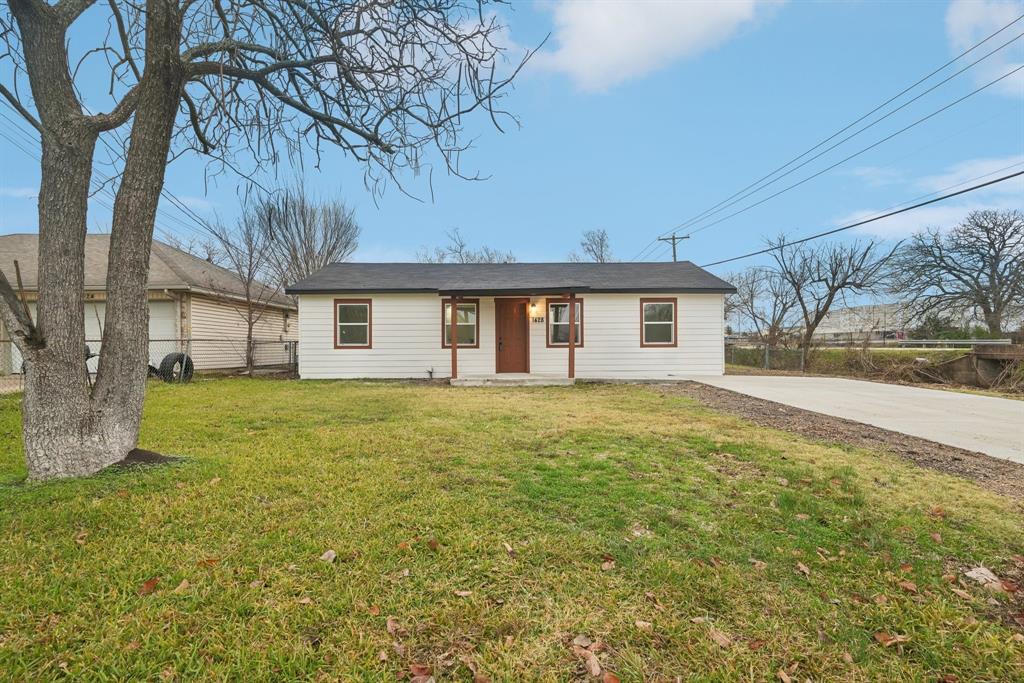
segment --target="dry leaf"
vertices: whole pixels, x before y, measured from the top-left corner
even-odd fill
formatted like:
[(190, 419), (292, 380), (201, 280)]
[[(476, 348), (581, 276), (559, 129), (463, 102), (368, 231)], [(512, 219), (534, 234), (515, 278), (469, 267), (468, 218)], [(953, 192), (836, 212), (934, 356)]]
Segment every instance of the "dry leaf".
[(189, 589), (190, 585), (189, 581), (187, 579), (183, 579), (179, 584), (173, 591), (174, 593), (179, 594)]
[(84, 545), (86, 541), (87, 536), (90, 535), (88, 531), (83, 530), (78, 533), (74, 538), (75, 543), (79, 545)]
[(429, 665), (421, 664), (416, 664), (414, 663), (409, 666), (410, 673), (414, 676), (430, 676), (432, 673), (432, 669)]
[(767, 568), (767, 563), (763, 561), (752, 558), (750, 558), (749, 561), (755, 569), (760, 570)]
[(946, 518), (946, 511), (942, 507), (938, 506), (933, 506), (929, 512), (930, 516), (937, 518)]
[(603, 679), (603, 683), (620, 683), (620, 678), (615, 674), (611, 672), (605, 672)]
[(967, 591), (962, 589), (955, 588), (951, 588), (951, 591), (956, 595), (966, 600), (972, 600), (973, 596)]
[(143, 596), (151, 594), (155, 591), (157, 586), (161, 579), (157, 577), (152, 577), (144, 582), (139, 588), (138, 593)]
[(430, 550), (436, 552), (438, 551), (440, 546), (438, 542), (435, 538), (431, 538), (426, 542)]
[(454, 594), (459, 597), (468, 597), (472, 595), (472, 591), (468, 590), (454, 590)]
[(407, 541), (402, 541), (397, 544), (397, 548), (403, 551), (408, 550), (410, 549), (410, 545)]
[(885, 647), (889, 647), (893, 645), (907, 642), (911, 639), (909, 636), (898, 634), (892, 635), (885, 631), (879, 631), (874, 634), (874, 639)]
[(214, 485), (218, 484), (221, 480), (221, 478), (219, 477), (213, 477), (209, 482), (210, 485)]
[(581, 634), (576, 636), (572, 642), (573, 645), (578, 647), (585, 648), (589, 648), (593, 642), (590, 638), (585, 635)]
[(645, 598), (649, 601), (660, 611), (664, 611), (664, 606), (660, 602), (657, 597), (653, 592), (645, 592)]
[(904, 572), (908, 572), (912, 571), (913, 566), (909, 563), (902, 563), (899, 568), (900, 568), (900, 571)]
[(395, 617), (388, 617), (386, 621), (386, 626), (388, 633), (392, 635), (392, 636), (401, 637), (408, 635), (407, 631)]
[(515, 557), (516, 553), (512, 546), (507, 542), (503, 542), (503, 546), (506, 552), (509, 557)]
[(308, 597), (304, 597), (300, 599), (299, 598), (298, 603), (304, 605), (309, 605), (313, 604), (313, 600)]
[(332, 549), (328, 549), (321, 555), (319, 559), (324, 562), (329, 563), (333, 563), (337, 557), (337, 553)]
[(935, 543), (941, 543), (942, 541), (942, 537), (940, 533), (938, 532), (934, 532), (930, 534), (930, 535), (932, 539)]
[(806, 576), (810, 576), (810, 569), (806, 565), (801, 562), (797, 562), (796, 569), (797, 567), (798, 572)]
[(1012, 639), (1017, 642), (1024, 643), (1024, 634), (1019, 633), (1015, 633), (1014, 635), (1013, 633)]
[(983, 585), (987, 584), (998, 583), (999, 581), (998, 577), (990, 570), (983, 566), (979, 566), (965, 572), (965, 575), (970, 578)]
[(211, 557), (200, 560), (196, 563), (198, 567), (212, 567), (217, 565), (220, 561), (220, 559)]
[(898, 585), (905, 591), (911, 593), (916, 594), (918, 593), (918, 589), (915, 583), (907, 580), (899, 581)]
[(475, 683), (491, 683), (491, 679), (487, 676), (482, 674), (475, 674), (472, 680)]
[(844, 652), (842, 656), (843, 661), (848, 664), (853, 664), (854, 660), (850, 652)]
[(601, 666), (599, 661), (594, 653), (582, 647), (574, 645), (572, 650), (576, 656), (583, 660), (587, 672), (592, 676), (596, 677), (601, 674)]
[(651, 632), (653, 631), (653, 625), (651, 622), (637, 619), (635, 622), (636, 627), (642, 631)]
[(260, 588), (264, 586), (265, 585), (265, 581), (258, 579), (253, 581), (248, 585), (252, 588)]
[(878, 594), (873, 597), (873, 601), (878, 605), (883, 605), (888, 603), (888, 598), (883, 594)]
[(399, 642), (395, 641), (392, 646), (396, 654), (400, 657), (404, 657), (406, 650), (404, 645)]
[(709, 632), (710, 637), (722, 648), (728, 648), (731, 646), (732, 642), (728, 636), (712, 627)]
[(805, 521), (809, 519), (810, 517), (808, 514), (804, 513), (797, 513), (795, 516), (796, 519), (800, 521)]
[(379, 661), (384, 662), (388, 661), (388, 655), (386, 651), (386, 650), (381, 649), (378, 653), (377, 657)]
[(690, 619), (691, 622), (697, 624), (701, 623), (705, 623), (707, 621), (706, 617), (702, 617), (698, 616), (699, 617), (694, 617)]
[(792, 683), (792, 679), (788, 673), (784, 669), (780, 668), (777, 672), (777, 676), (779, 680), (783, 683)]
[(615, 568), (616, 564), (614, 558), (607, 554), (603, 556), (603, 561), (601, 565), (601, 571), (609, 571)]
[(750, 651), (754, 651), (758, 650), (766, 644), (766, 641), (762, 640), (758, 640), (749, 640), (747, 646)]

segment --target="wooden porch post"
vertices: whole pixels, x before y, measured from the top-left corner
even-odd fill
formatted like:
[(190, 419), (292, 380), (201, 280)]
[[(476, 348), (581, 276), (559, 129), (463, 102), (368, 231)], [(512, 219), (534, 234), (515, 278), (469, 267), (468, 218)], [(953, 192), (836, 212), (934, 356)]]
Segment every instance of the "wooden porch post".
[(451, 298), (451, 314), (450, 318), (451, 326), (451, 378), (456, 380), (458, 376), (457, 357), (457, 313), (458, 297), (453, 294)]
[(568, 297), (569, 301), (569, 328), (568, 351), (568, 379), (574, 379), (575, 375), (575, 330), (576, 324), (575, 317), (575, 308), (576, 298), (574, 293), (570, 292)]

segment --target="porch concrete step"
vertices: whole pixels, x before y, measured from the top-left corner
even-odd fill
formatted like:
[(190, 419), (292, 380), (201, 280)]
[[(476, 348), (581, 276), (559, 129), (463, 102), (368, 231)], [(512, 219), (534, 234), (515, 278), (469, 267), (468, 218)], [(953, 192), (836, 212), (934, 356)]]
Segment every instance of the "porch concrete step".
[(564, 377), (524, 376), (491, 376), (471, 377), (461, 377), (449, 380), (452, 386), (478, 387), (487, 386), (569, 386), (574, 384), (575, 380)]

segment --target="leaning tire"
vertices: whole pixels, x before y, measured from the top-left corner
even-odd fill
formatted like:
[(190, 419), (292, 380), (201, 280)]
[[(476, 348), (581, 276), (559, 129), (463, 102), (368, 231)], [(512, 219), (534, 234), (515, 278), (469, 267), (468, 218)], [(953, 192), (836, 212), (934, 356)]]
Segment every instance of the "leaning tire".
[(159, 370), (159, 375), (164, 382), (189, 382), (192, 378), (194, 369), (194, 365), (190, 356), (184, 353), (176, 352), (167, 354), (161, 362)]

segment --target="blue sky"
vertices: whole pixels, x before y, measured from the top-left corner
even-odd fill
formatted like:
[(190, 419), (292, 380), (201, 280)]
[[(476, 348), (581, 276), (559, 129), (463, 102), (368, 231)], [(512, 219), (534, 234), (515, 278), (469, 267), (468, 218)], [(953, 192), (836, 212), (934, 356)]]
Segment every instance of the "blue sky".
[[(323, 195), (337, 194), (354, 206), (363, 231), (356, 261), (414, 260), (418, 248), (444, 243), (446, 231), (458, 228), (470, 243), (512, 251), (522, 261), (564, 260), (585, 229), (606, 228), (617, 258), (631, 260), (655, 237), (708, 208), (828, 136), (1024, 12), (1024, 2), (902, 2), (791, 3), (738, 1), (728, 3), (518, 2), (500, 10), (509, 27), (506, 40), (512, 55), (551, 34), (543, 53), (526, 71), (504, 104), (521, 120), (502, 134), (479, 123), (469, 127), (478, 140), (463, 161), (490, 179), (474, 183), (434, 173), (432, 201), (425, 177), (403, 176), (405, 189), (425, 199), (419, 202), (391, 188), (376, 202), (363, 185), (363, 169), (340, 153), (328, 154), (320, 169), (305, 168), (303, 181)], [(682, 256), (701, 264), (758, 249), (766, 236), (810, 234), (1006, 167), (1024, 169), (1024, 72), (1019, 73), (866, 153), (758, 207), (703, 230), (681, 245)], [(845, 144), (715, 218), (719, 218), (834, 163), (1024, 63), (1024, 37)], [(38, 163), (0, 137), (0, 233), (34, 231)], [(893, 240), (926, 225), (949, 226), (974, 207), (1024, 208), (1024, 182), (1018, 181), (866, 227), (864, 231)], [(238, 210), (237, 179), (222, 176), (215, 187), (203, 188), (203, 161), (194, 157), (177, 161), (168, 169), (167, 188), (203, 216), (231, 219)], [(1022, 21), (896, 103), (894, 107), (1024, 30)], [(163, 204), (158, 225), (188, 237), (177, 209)], [(102, 230), (110, 215), (96, 203), (91, 207), (90, 228)], [(299, 171), (282, 165), (276, 178), (287, 181)], [(661, 260), (669, 258), (667, 245), (647, 256)], [(715, 269), (725, 273), (746, 263)]]

